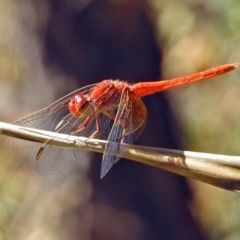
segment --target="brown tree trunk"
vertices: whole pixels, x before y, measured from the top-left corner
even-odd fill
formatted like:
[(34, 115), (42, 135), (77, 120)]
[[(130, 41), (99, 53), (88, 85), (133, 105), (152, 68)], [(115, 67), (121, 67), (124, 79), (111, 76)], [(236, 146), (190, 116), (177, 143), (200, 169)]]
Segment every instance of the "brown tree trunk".
[[(87, 1), (49, 0), (50, 8), (50, 14), (45, 41), (47, 60), (49, 64), (55, 64), (67, 73), (79, 80), (79, 87), (100, 81), (107, 78), (126, 80), (130, 82), (159, 79), (161, 75), (161, 47), (156, 44), (154, 27), (149, 18), (151, 12), (144, 1), (119, 1), (101, 0)], [(89, 177), (93, 185), (93, 192), (91, 201), (83, 212), (90, 212), (93, 218), (88, 227), (89, 231), (88, 239), (164, 239), (207, 239), (191, 215), (188, 205), (190, 196), (185, 179), (176, 175), (150, 167), (121, 159), (111, 170), (103, 180), (99, 178), (101, 161), (95, 159), (102, 157), (95, 154), (91, 166)], [(170, 109), (166, 94), (157, 94), (143, 99), (146, 104), (149, 113), (146, 129), (136, 144), (164, 147), (178, 149), (180, 144), (178, 124)], [(77, 207), (68, 213), (75, 216), (75, 225), (81, 224), (81, 220), (87, 220), (81, 216), (83, 209)], [(70, 234), (71, 239), (84, 239), (76, 227)]]

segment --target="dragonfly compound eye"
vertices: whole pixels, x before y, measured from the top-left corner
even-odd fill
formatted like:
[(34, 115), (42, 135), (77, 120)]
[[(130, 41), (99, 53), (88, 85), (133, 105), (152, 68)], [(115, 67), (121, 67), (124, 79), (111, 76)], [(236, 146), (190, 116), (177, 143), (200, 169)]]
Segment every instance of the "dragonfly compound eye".
[(79, 94), (76, 95), (70, 100), (69, 105), (69, 111), (76, 117), (80, 117), (84, 112), (88, 106), (89, 105), (87, 100), (85, 96), (84, 95), (79, 93)]

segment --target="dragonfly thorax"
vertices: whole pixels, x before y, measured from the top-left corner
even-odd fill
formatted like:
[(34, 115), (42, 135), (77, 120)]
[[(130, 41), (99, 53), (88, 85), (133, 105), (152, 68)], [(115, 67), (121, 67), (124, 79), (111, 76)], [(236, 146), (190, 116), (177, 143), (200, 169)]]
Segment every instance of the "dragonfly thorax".
[(93, 102), (97, 103), (97, 104), (102, 106), (110, 104), (113, 105), (119, 104), (120, 97), (123, 92), (123, 91), (127, 91), (131, 92), (131, 90), (128, 85), (124, 82), (117, 80), (105, 80), (96, 85), (96, 86), (90, 95), (90, 98), (93, 99)]

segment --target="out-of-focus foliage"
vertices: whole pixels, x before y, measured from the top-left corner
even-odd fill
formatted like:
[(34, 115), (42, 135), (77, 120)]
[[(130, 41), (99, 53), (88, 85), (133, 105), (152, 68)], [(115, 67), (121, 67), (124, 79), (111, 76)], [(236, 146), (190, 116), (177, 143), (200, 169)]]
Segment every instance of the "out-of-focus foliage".
[[(0, 239), (16, 239), (20, 240), (33, 239), (67, 239), (66, 233), (63, 228), (60, 221), (65, 212), (76, 205), (83, 205), (88, 198), (90, 193), (90, 189), (87, 182), (84, 179), (84, 174), (79, 174), (79, 170), (75, 172), (69, 170), (47, 177), (40, 176), (36, 171), (34, 165), (34, 161), (37, 148), (33, 149), (21, 150), (10, 150), (0, 149)], [(0, 0), (0, 104), (0, 121), (12, 121), (34, 111), (38, 110), (53, 102), (55, 93), (62, 88), (66, 89), (71, 86), (71, 80), (68, 81), (68, 85), (64, 84), (63, 77), (56, 71), (47, 70), (42, 63), (42, 52), (40, 30), (47, 18), (47, 9), (44, 3), (34, 5), (32, 1), (4, 0)], [(74, 166), (83, 169), (87, 167), (83, 160)], [(85, 231), (84, 226), (77, 226), (84, 231), (82, 237)], [(54, 88), (53, 81), (58, 81)], [(81, 179), (82, 185), (76, 184)], [(75, 192), (74, 197), (71, 193)]]
[[(166, 78), (171, 78), (199, 71), (216, 66), (221, 64), (240, 61), (240, 2), (236, 0), (228, 1), (221, 0), (207, 1), (153, 1), (157, 18), (157, 28), (159, 41), (161, 41), (165, 51), (163, 67)], [(176, 115), (180, 120), (184, 133), (183, 140), (185, 143), (186, 150), (204, 152), (216, 153), (230, 155), (240, 155), (240, 110), (239, 106), (240, 98), (240, 69), (238, 68), (233, 72), (211, 79), (194, 84), (177, 88), (168, 92), (170, 94), (172, 106)], [(201, 223), (213, 239), (222, 239), (226, 240), (239, 239), (240, 233), (240, 220), (239, 216), (240, 210), (240, 198), (239, 194), (229, 192), (204, 184), (195, 181), (191, 183), (196, 197), (193, 206), (193, 211), (196, 217)]]
[[(148, 0), (154, 11), (154, 18), (159, 44), (164, 48), (163, 71), (167, 79), (203, 70), (221, 64), (240, 61), (240, 2), (236, 0), (191, 1), (187, 0), (175, 1), (169, 1)], [(38, 34), (46, 21), (48, 12), (47, 4), (43, 1), (20, 0), (0, 0), (0, 91), (1, 99), (0, 103), (1, 121), (10, 121), (50, 104), (54, 100), (53, 85), (59, 88), (69, 86), (64, 83), (62, 75), (56, 71), (46, 69), (42, 63), (41, 39)], [(32, 161), (27, 161), (34, 159), (34, 151), (30, 158), (17, 151), (0, 150), (0, 170), (0, 239), (66, 239), (59, 219), (69, 207), (82, 202), (83, 207), (88, 198), (91, 189), (83, 179), (81, 186), (76, 186), (75, 182), (84, 175), (73, 174), (69, 175), (67, 170), (52, 176), (42, 179), (32, 167)], [(240, 154), (239, 146), (240, 138), (240, 109), (238, 105), (240, 98), (240, 69), (217, 78), (177, 88), (168, 92), (174, 111), (181, 123), (184, 134), (183, 139), (188, 150), (226, 154)], [(192, 186), (195, 198), (192, 207), (194, 214), (213, 239), (238, 239), (240, 226), (240, 195), (203, 184), (194, 182)], [(78, 192), (73, 199), (67, 196), (74, 191)], [(86, 163), (78, 163), (80, 168), (86, 169)], [(71, 227), (81, 227), (84, 235), (85, 231), (84, 226), (76, 226)], [(52, 84), (56, 79), (59, 84)]]

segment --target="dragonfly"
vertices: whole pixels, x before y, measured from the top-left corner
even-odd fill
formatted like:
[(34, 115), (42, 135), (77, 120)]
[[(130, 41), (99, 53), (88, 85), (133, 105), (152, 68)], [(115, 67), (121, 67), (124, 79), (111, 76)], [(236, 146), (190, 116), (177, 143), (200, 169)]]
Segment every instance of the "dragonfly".
[[(61, 133), (69, 135), (82, 136), (88, 139), (102, 139), (107, 141), (102, 159), (101, 172), (100, 176), (102, 179), (111, 168), (123, 155), (126, 149), (121, 147), (122, 143), (132, 144), (141, 134), (146, 124), (147, 118), (147, 110), (142, 100), (142, 97), (149, 95), (181, 85), (223, 74), (235, 69), (239, 63), (232, 63), (215, 67), (204, 71), (181, 77), (169, 80), (164, 80), (149, 82), (141, 82), (134, 84), (130, 84), (124, 81), (116, 80), (104, 80), (99, 83), (93, 84), (79, 89), (69, 94), (43, 109), (26, 116), (14, 122), (16, 125)], [(43, 175), (48, 175), (61, 170), (73, 163), (77, 159), (82, 157), (86, 153), (79, 148), (73, 148), (50, 145), (51, 139), (49, 139), (40, 149), (36, 157), (36, 166), (39, 173)], [(22, 141), (25, 141), (30, 146), (32, 142), (2, 135), (2, 142), (4, 146), (9, 148), (22, 146)]]

